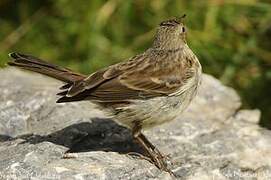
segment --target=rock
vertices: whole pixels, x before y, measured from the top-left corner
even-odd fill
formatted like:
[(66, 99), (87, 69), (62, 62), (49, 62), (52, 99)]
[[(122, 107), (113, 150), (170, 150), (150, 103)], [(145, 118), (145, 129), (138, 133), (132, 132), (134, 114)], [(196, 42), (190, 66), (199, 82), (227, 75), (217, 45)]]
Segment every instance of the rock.
[[(128, 151), (140, 153), (141, 149), (133, 142), (130, 131), (118, 125), (106, 117), (89, 102), (55, 104), (57, 98), (55, 94), (62, 83), (35, 73), (24, 72), (13, 68), (1, 69), (0, 93), (0, 179), (100, 179), (172, 179), (169, 174), (161, 171), (144, 159), (127, 155)], [(146, 136), (165, 154), (169, 154), (172, 163), (171, 168), (179, 179), (269, 179), (271, 175), (271, 132), (258, 126), (260, 115), (259, 110), (240, 110), (241, 103), (239, 97), (233, 89), (223, 86), (217, 79), (204, 74), (199, 94), (185, 112), (173, 121), (155, 128), (145, 131)], [(74, 153), (75, 158), (67, 159), (61, 158), (67, 150)]]

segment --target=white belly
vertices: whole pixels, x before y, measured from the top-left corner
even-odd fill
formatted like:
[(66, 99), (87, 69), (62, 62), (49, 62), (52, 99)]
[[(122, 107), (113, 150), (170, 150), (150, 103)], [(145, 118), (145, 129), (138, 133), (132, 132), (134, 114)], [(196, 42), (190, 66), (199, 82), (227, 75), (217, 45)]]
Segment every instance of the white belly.
[(114, 116), (117, 121), (124, 126), (131, 128), (135, 125), (135, 121), (140, 122), (143, 129), (144, 129), (167, 122), (173, 120), (177, 116), (181, 114), (187, 107), (195, 96), (197, 92), (200, 83), (201, 71), (201, 67), (198, 67), (196, 70), (195, 76), (187, 81), (185, 85), (184, 85), (176, 92), (168, 96), (158, 97), (152, 99), (140, 100), (133, 101), (134, 103), (125, 107), (120, 108), (120, 113)]
[(143, 129), (145, 129), (157, 125), (159, 125), (172, 120), (177, 116), (181, 114), (188, 106), (195, 95), (198, 88), (198, 81), (197, 83), (192, 85), (184, 91), (181, 89), (176, 93), (170, 96), (160, 97), (155, 98), (146, 100), (138, 100), (133, 102), (135, 103), (126, 107), (122, 108), (121, 113), (114, 117), (119, 123), (127, 127), (132, 128), (136, 120), (141, 124)]

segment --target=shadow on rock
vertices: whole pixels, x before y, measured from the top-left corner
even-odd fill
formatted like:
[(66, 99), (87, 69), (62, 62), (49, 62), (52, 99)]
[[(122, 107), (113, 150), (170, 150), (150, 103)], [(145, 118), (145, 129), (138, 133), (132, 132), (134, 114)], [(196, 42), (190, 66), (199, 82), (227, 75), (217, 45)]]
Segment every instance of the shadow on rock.
[(11, 136), (5, 135), (0, 134), (0, 142), (3, 142), (8, 141), (13, 139)]
[[(115, 152), (124, 153), (133, 152), (142, 153), (140, 148), (133, 140), (130, 130), (126, 128), (119, 125), (113, 121), (109, 119), (92, 119), (92, 122), (83, 122), (78, 124), (74, 124), (63, 129), (55, 132), (51, 134), (45, 136), (30, 134), (20, 136), (15, 138), (20, 138), (26, 140), (21, 143), (28, 143), (35, 144), (46, 141), (51, 142), (55, 144), (61, 145), (69, 148), (68, 152), (75, 152), (98, 151), (111, 151)], [(11, 138), (2, 136), (2, 140), (10, 140)]]

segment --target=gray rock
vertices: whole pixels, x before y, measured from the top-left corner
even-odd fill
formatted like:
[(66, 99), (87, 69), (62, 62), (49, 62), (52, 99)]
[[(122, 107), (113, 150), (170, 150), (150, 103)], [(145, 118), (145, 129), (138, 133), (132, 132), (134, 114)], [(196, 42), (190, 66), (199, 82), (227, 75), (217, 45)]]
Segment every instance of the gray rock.
[[(12, 68), (1, 69), (0, 93), (0, 179), (125, 179), (172, 179), (169, 174), (162, 172), (146, 160), (128, 155), (127, 152), (135, 152), (140, 153), (141, 149), (133, 142), (130, 131), (118, 125), (106, 117), (89, 102), (56, 104), (56, 92), (62, 83), (38, 74), (25, 72)], [(258, 126), (260, 115), (259, 110), (241, 110), (240, 98), (233, 89), (224, 86), (216, 79), (208, 75), (204, 75), (200, 91), (197, 97), (185, 112), (173, 121), (155, 128), (145, 131), (146, 136), (165, 154), (169, 154), (172, 163), (171, 168), (179, 179), (271, 179), (271, 132)], [(63, 154), (68, 150), (75, 153), (76, 158), (62, 159)]]

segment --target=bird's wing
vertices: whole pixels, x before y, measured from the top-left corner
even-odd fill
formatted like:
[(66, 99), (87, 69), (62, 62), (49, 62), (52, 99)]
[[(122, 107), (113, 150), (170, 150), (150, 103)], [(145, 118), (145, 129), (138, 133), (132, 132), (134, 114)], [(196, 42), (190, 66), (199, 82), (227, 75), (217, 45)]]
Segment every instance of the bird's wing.
[[(57, 102), (63, 102), (80, 100), (85, 99), (95, 100), (101, 102), (105, 102), (128, 101), (134, 99), (143, 99), (172, 94), (182, 87), (187, 81), (187, 80), (193, 76), (193, 71), (188, 67), (184, 60), (174, 60), (176, 57), (163, 54), (154, 56), (150, 54), (142, 54), (128, 61), (114, 65), (99, 71), (91, 75), (85, 79), (76, 83), (65, 92), (60, 94), (64, 96)], [(170, 57), (173, 59), (168, 59)]]

